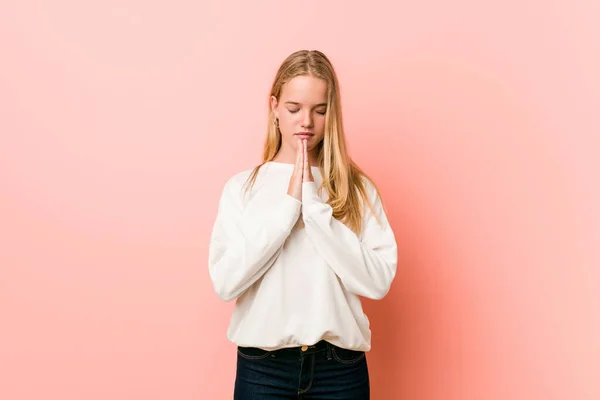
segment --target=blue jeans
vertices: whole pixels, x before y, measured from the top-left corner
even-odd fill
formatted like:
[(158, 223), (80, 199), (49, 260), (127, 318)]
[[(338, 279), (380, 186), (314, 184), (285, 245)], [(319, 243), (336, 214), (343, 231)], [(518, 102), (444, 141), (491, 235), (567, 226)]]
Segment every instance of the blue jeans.
[(238, 347), (237, 368), (234, 393), (234, 400), (348, 400), (370, 400), (370, 382), (365, 352), (343, 349), (322, 340), (313, 346), (284, 349), (269, 351), (248, 347)]

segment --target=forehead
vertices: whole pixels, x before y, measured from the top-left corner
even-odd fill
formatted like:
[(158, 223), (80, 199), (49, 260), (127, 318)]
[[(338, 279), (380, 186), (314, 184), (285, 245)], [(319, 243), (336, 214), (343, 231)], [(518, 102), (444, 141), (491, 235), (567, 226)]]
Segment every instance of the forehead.
[(281, 94), (281, 101), (291, 101), (303, 104), (313, 105), (326, 102), (327, 98), (327, 84), (325, 80), (307, 75), (294, 77), (283, 86)]

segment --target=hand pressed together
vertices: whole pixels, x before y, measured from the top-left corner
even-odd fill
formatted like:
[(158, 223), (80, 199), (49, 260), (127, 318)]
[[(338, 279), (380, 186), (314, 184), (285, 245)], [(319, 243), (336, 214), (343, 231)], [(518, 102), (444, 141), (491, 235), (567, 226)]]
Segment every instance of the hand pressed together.
[(307, 149), (307, 141), (303, 139), (299, 141), (297, 148), (297, 153), (294, 168), (289, 184), (287, 193), (301, 202), (302, 196), (302, 184), (305, 182), (310, 182), (314, 181), (311, 170)]

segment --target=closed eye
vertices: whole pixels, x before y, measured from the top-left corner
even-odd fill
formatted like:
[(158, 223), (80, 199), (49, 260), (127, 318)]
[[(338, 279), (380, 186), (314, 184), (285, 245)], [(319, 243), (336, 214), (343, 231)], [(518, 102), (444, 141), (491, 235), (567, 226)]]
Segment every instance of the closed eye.
[[(293, 114), (297, 113), (300, 110), (298, 109), (294, 110), (288, 109), (289, 112)], [(317, 113), (321, 115), (325, 115), (326, 114), (326, 110), (321, 110), (323, 111), (317, 111)]]

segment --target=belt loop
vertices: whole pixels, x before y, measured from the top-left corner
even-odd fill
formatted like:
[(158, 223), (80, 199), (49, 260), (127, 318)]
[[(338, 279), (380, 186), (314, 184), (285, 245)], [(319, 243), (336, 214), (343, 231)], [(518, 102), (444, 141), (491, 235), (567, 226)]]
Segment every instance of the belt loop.
[(331, 349), (331, 345), (328, 341), (326, 344), (327, 344), (327, 360), (331, 360), (332, 358)]

